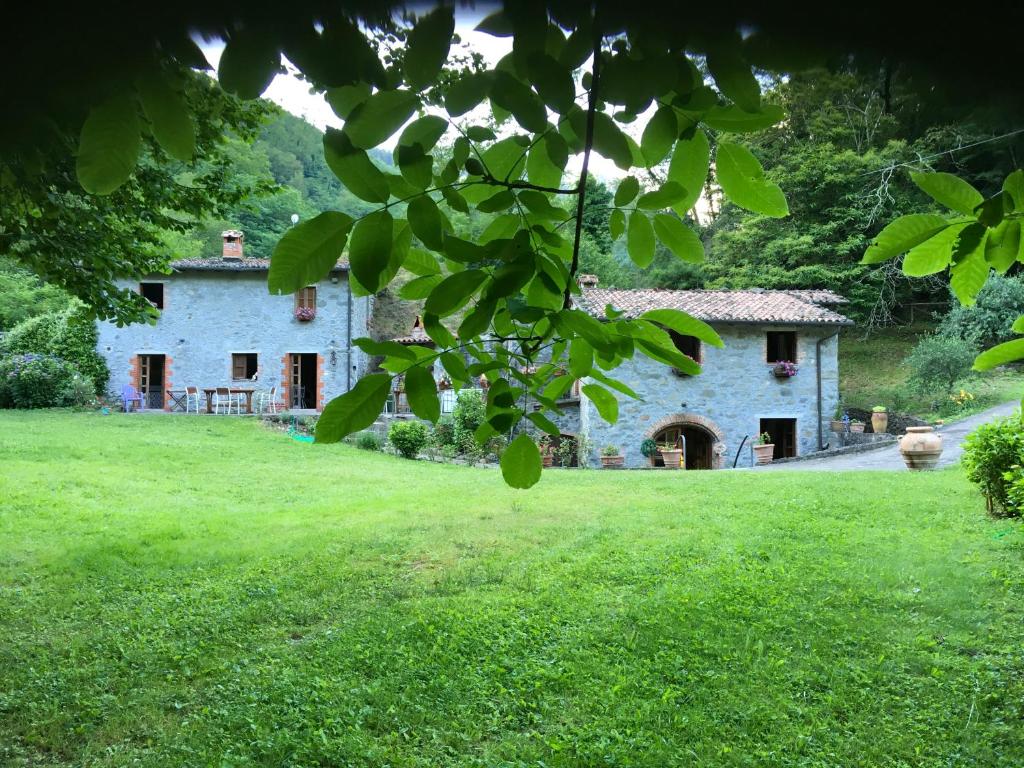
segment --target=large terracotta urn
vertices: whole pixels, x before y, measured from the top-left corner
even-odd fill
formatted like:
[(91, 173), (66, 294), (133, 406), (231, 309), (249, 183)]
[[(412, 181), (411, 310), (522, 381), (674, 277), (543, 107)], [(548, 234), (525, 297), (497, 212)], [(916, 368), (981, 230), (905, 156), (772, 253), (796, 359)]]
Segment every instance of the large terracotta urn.
[(682, 464), (682, 449), (677, 448), (669, 449), (664, 449), (659, 449), (660, 456), (662, 456), (665, 468), (674, 469), (680, 469)]
[(770, 463), (773, 461), (774, 445), (773, 443), (769, 444), (755, 444), (753, 447), (756, 465), (765, 465)]
[(942, 436), (934, 432), (934, 428), (930, 426), (916, 426), (907, 428), (905, 435), (900, 438), (899, 443), (900, 451), (909, 470), (926, 470), (935, 468), (943, 448)]
[(886, 432), (888, 423), (888, 413), (884, 411), (876, 411), (871, 414), (872, 429), (874, 433), (880, 434)]

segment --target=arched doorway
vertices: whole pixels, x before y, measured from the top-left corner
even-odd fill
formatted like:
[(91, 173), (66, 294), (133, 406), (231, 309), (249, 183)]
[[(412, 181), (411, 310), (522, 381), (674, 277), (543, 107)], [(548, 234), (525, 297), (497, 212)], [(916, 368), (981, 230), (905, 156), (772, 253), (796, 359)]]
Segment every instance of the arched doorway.
[[(715, 423), (706, 418), (692, 414), (676, 414), (657, 421), (648, 434), (659, 446), (669, 444), (681, 447), (685, 445), (684, 463), (685, 469), (718, 469), (721, 465), (721, 456), (725, 448), (724, 435)], [(663, 466), (662, 460), (658, 456), (655, 460), (655, 466)]]

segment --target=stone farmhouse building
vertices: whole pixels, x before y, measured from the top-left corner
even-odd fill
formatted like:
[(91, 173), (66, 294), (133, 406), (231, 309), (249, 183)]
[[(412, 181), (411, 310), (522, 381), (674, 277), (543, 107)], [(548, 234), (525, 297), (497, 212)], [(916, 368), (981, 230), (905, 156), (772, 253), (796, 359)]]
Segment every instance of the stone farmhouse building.
[[(710, 324), (722, 336), (725, 348), (710, 347), (691, 337), (672, 335), (677, 348), (701, 364), (703, 373), (690, 377), (640, 355), (624, 363), (614, 374), (640, 395), (640, 401), (620, 396), (619, 422), (608, 426), (577, 385), (560, 404), (564, 412), (556, 420), (565, 437), (587, 436), (594, 463), (601, 447), (615, 445), (631, 468), (650, 463), (639, 451), (642, 440), (685, 445), (685, 467), (711, 469), (752, 464), (751, 444), (761, 432), (771, 435), (777, 459), (821, 450), (829, 441), (829, 423), (838, 403), (838, 332), (851, 322), (835, 309), (846, 301), (830, 291), (788, 290), (621, 290), (600, 288), (593, 276), (583, 276), (578, 307), (601, 319), (608, 304), (632, 317), (654, 308), (680, 309)], [(345, 263), (339, 262), (326, 279), (289, 296), (270, 296), (265, 285), (269, 259), (242, 258), (242, 232), (227, 231), (222, 258), (173, 261), (171, 273), (124, 286), (138, 291), (162, 311), (157, 323), (117, 327), (111, 323), (99, 323), (98, 349), (108, 362), (114, 392), (129, 384), (144, 393), (146, 408), (172, 408), (167, 392), (193, 387), (240, 386), (277, 387), (277, 401), (293, 410), (319, 412), (329, 400), (350, 390), (373, 362), (351, 341), (371, 334), (374, 298), (353, 296)], [(433, 345), (418, 325), (399, 342)], [(775, 370), (780, 362), (795, 363), (796, 375), (780, 378)], [(452, 410), (455, 392), (441, 392), (445, 412)]]

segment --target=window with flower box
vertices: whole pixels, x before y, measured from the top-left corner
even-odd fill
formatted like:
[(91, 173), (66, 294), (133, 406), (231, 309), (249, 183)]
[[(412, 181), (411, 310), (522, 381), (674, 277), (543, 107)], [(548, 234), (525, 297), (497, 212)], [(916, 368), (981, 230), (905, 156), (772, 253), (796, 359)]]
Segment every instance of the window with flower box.
[(768, 331), (766, 342), (766, 363), (777, 363), (785, 361), (797, 362), (797, 335), (795, 331)]

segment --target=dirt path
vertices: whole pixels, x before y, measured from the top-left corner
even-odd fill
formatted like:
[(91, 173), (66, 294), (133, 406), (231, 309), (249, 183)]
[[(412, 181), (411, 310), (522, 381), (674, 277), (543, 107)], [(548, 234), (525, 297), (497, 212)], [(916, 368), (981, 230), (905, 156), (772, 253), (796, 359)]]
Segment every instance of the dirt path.
[[(781, 464), (756, 467), (756, 471), (841, 471), (864, 470), (890, 470), (907, 471), (896, 444), (877, 450)], [(1010, 415), (1020, 406), (1020, 402), (1015, 400), (997, 406), (941, 428), (939, 433), (943, 436), (944, 448), (938, 465), (945, 466), (958, 462), (962, 453), (962, 444), (965, 437), (981, 424)]]

